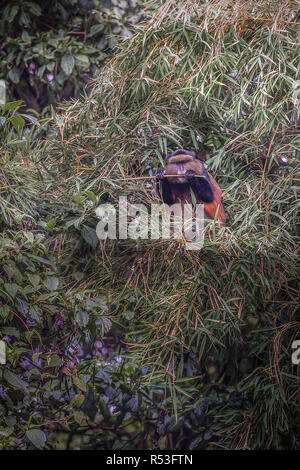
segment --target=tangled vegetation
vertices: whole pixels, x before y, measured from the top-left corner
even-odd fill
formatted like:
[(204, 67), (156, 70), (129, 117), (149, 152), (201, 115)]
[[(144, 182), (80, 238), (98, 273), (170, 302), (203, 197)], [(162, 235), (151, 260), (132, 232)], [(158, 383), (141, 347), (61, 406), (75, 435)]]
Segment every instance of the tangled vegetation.
[[(2, 384), (0, 402), (1, 415), (0, 444), (5, 448), (166, 449), (299, 449), (300, 366), (292, 363), (292, 342), (299, 337), (300, 328), (297, 256), (298, 220), (299, 79), (298, 21), (296, 1), (179, 1), (165, 0), (150, 21), (139, 27), (107, 64), (83, 102), (75, 100), (64, 105), (54, 118), (48, 138), (40, 143), (19, 139), (8, 118), (1, 130), (6, 139), (2, 149), (0, 202), (2, 211), (1, 260), (1, 338), (7, 345), (7, 364), (0, 368)], [(179, 147), (198, 150), (223, 190), (227, 227), (212, 229), (201, 251), (187, 251), (184, 240), (98, 240), (95, 231), (97, 220), (95, 209), (102, 203), (117, 203), (119, 196), (126, 196), (130, 204), (157, 202), (152, 175), (163, 163), (164, 154)]]
[(57, 0), (49, 2), (42, 0), (28, 1), (6, 0), (1, 4), (2, 12), (0, 22), (0, 78), (5, 80), (7, 85), (8, 99), (22, 99), (27, 108), (31, 108), (38, 112), (49, 113), (49, 105), (55, 106), (57, 101), (85, 95), (84, 89), (91, 75), (98, 75), (105, 61), (120, 38), (126, 38), (131, 34), (128, 28), (141, 20), (147, 9), (144, 1), (138, 0)]

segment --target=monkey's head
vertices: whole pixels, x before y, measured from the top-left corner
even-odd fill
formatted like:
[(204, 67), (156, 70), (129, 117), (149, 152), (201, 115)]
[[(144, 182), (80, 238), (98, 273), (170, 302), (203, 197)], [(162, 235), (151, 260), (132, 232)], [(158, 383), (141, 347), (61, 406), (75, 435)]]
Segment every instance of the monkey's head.
[(166, 175), (175, 175), (167, 178), (170, 183), (176, 184), (180, 184), (187, 183), (186, 177), (184, 176), (187, 171), (191, 170), (200, 175), (203, 173), (204, 168), (202, 163), (196, 157), (195, 152), (188, 151), (183, 149), (179, 149), (168, 155), (166, 157), (167, 164), (165, 172)]

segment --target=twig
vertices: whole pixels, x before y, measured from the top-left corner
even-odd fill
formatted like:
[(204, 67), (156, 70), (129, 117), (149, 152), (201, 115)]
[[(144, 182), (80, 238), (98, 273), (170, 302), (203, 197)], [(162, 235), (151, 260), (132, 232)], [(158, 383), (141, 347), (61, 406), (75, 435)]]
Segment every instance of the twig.
[[(145, 176), (126, 178), (121, 178), (113, 180), (111, 180), (112, 182), (127, 181), (131, 181), (145, 179), (154, 179), (157, 177), (154, 175), (152, 176)], [(81, 170), (88, 171), (95, 171), (98, 169), (96, 168), (92, 168), (84, 167), (78, 168), (78, 165), (76, 168), (77, 176)], [(165, 178), (170, 177), (174, 178), (179, 177), (183, 177), (186, 175), (182, 174), (184, 175), (164, 175)], [(204, 178), (204, 176), (200, 175), (194, 175), (195, 177), (200, 178)]]

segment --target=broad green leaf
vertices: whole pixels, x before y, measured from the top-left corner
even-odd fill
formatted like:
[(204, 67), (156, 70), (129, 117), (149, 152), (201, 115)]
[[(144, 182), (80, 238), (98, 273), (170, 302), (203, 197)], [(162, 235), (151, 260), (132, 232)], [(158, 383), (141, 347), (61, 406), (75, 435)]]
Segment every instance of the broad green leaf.
[(87, 56), (83, 54), (76, 54), (75, 57), (76, 61), (76, 65), (78, 65), (84, 68), (88, 68), (89, 66), (89, 60), (88, 56)]
[(17, 338), (21, 337), (20, 336), (20, 332), (17, 328), (13, 327), (12, 327), (6, 326), (8, 327), (2, 327), (1, 329), (1, 333), (2, 333), (9, 336), (13, 336)]
[(10, 110), (14, 110), (21, 106), (23, 102), (22, 100), (16, 100), (18, 101), (8, 102), (4, 105), (4, 110), (6, 111)]
[(30, 429), (26, 431), (26, 436), (36, 448), (41, 449), (43, 448), (45, 444), (47, 439), (45, 433), (42, 431), (38, 429)]
[(84, 227), (81, 229), (81, 233), (85, 241), (95, 249), (99, 241), (95, 230), (89, 227)]
[(28, 278), (30, 282), (33, 286), (33, 287), (37, 288), (39, 286), (41, 279), (39, 275), (37, 274), (28, 274)]
[(19, 289), (19, 286), (17, 284), (13, 283), (5, 283), (4, 286), (6, 291), (14, 298), (16, 295)]
[(89, 32), (88, 37), (92, 37), (97, 34), (103, 31), (105, 24), (103, 23), (99, 23), (94, 25), (90, 28), (90, 34)]
[(60, 357), (58, 355), (54, 354), (55, 355), (52, 355), (50, 360), (49, 367), (55, 367), (61, 365), (62, 361)]
[(9, 23), (13, 22), (14, 19), (17, 13), (18, 13), (19, 7), (18, 5), (13, 5), (10, 11), (8, 18)]
[(14, 387), (18, 389), (26, 390), (28, 386), (28, 384), (17, 375), (9, 370), (5, 368), (4, 373), (4, 377), (8, 383), (9, 383)]
[(34, 2), (26, 2), (26, 4), (29, 8), (32, 14), (37, 15), (35, 16), (40, 16), (42, 13), (41, 7), (36, 3)]
[(8, 76), (10, 79), (14, 84), (18, 84), (20, 80), (20, 71), (18, 67), (14, 67), (8, 72)]
[(54, 276), (47, 276), (44, 282), (46, 286), (49, 290), (54, 291), (58, 288), (59, 283), (59, 279)]
[(0, 306), (0, 317), (4, 320), (6, 320), (10, 314), (10, 309), (8, 305), (7, 304), (3, 304), (5, 305)]
[(10, 121), (13, 125), (17, 132), (22, 131), (23, 128), (25, 124), (25, 120), (19, 115), (16, 115), (9, 118)]
[(68, 76), (72, 73), (74, 66), (75, 62), (74, 58), (71, 54), (67, 54), (63, 56), (61, 60), (61, 66), (65, 74)]
[(84, 311), (80, 309), (81, 310), (76, 311), (75, 315), (75, 319), (79, 324), (79, 325), (84, 327), (88, 324), (89, 318), (88, 314)]
[(84, 193), (87, 195), (89, 199), (95, 203), (97, 203), (97, 198), (95, 194), (91, 191), (90, 190), (86, 190)]
[(46, 228), (46, 230), (52, 231), (55, 226), (56, 222), (56, 217), (51, 218), (47, 223)]

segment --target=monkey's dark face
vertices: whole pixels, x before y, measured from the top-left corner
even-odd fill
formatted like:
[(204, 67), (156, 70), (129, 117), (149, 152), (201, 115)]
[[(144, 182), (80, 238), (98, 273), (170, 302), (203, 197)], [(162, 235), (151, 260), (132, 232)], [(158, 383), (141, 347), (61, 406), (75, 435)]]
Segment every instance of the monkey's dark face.
[(185, 177), (185, 173), (190, 170), (194, 171), (199, 175), (199, 162), (202, 167), (201, 162), (195, 159), (194, 155), (179, 154), (173, 155), (170, 156), (167, 161), (167, 166), (165, 172), (166, 175), (173, 175), (167, 178), (170, 183), (178, 184), (182, 184), (187, 183), (187, 178)]

